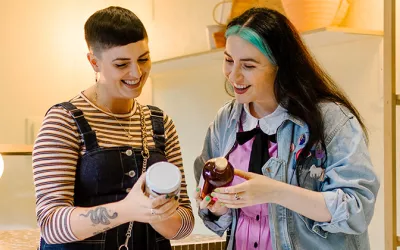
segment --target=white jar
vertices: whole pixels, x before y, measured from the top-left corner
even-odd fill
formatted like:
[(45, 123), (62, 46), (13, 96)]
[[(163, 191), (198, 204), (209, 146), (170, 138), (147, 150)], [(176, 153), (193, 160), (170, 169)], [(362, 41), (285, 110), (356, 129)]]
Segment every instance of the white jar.
[(166, 162), (159, 162), (150, 166), (146, 172), (146, 179), (145, 192), (150, 198), (154, 198), (160, 195), (168, 195), (168, 197), (179, 196), (180, 189), (181, 185), (181, 173), (179, 168), (173, 164)]

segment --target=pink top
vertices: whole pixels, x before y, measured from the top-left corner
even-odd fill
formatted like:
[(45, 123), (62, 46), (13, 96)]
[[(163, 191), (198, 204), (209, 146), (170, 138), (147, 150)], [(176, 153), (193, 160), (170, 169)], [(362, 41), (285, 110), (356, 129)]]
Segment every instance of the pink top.
[[(243, 249), (258, 249), (273, 250), (272, 246), (269, 223), (268, 212), (268, 204), (261, 204), (240, 209), (238, 222), (235, 237), (236, 249), (240, 250)], [(238, 145), (229, 155), (229, 161), (233, 166), (233, 167), (244, 171), (248, 171), (252, 146), (254, 138), (242, 145)], [(277, 144), (270, 142), (269, 151), (271, 157), (277, 157)], [(232, 185), (235, 185), (244, 182), (242, 178), (235, 176)]]

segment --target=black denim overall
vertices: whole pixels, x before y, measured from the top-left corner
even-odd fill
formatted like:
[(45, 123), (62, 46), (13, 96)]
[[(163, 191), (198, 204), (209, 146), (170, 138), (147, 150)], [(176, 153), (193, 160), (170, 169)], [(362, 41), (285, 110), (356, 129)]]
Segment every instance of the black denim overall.
[[(91, 207), (118, 201), (122, 200), (134, 185), (141, 174), (143, 158), (141, 154), (142, 148), (133, 148), (128, 146), (107, 148), (103, 148), (99, 147), (95, 132), (91, 128), (84, 116), (82, 111), (78, 109), (68, 101), (57, 105), (69, 111), (76, 123), (87, 151), (83, 156), (79, 158), (76, 170), (74, 205), (80, 207)], [(40, 250), (115, 250), (125, 243), (129, 222), (79, 242), (60, 244), (46, 244), (42, 238), (41, 240)], [(134, 222), (131, 236), (128, 246), (130, 250), (167, 250), (171, 249), (170, 242), (154, 230), (149, 224)], [(165, 154), (165, 142), (163, 116), (163, 112), (159, 109), (152, 106), (148, 106), (151, 111), (151, 118), (154, 136), (155, 148), (149, 148), (150, 154), (147, 167), (159, 161), (167, 161)]]

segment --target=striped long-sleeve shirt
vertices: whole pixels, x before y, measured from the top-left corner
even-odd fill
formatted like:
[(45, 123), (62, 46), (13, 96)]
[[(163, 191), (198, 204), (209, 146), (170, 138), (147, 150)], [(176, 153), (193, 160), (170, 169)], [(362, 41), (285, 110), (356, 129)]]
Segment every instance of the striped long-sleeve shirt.
[[(78, 240), (72, 231), (69, 223), (71, 214), (74, 209), (74, 194), (75, 174), (78, 160), (85, 152), (85, 148), (80, 137), (75, 121), (67, 111), (58, 107), (52, 107), (45, 117), (34, 146), (33, 157), (33, 168), (36, 199), (36, 211), (38, 223), (41, 229), (41, 235), (49, 244), (73, 242)], [(142, 148), (142, 143), (139, 110), (136, 103), (129, 114), (112, 114), (102, 110), (92, 103), (91, 103), (82, 93), (70, 101), (79, 109), (82, 110), (89, 124), (96, 134), (100, 147), (129, 146), (136, 148)], [(165, 153), (169, 162), (178, 166), (182, 174), (182, 180), (178, 213), (182, 219), (182, 225), (174, 239), (180, 239), (190, 234), (194, 226), (194, 219), (187, 191), (180, 147), (177, 133), (173, 121), (164, 113), (164, 121), (166, 144)], [(143, 106), (148, 134), (147, 140), (149, 148), (155, 146), (152, 135), (152, 127), (150, 117), (150, 111), (147, 106)], [(127, 132), (134, 136), (131, 140), (128, 139)]]

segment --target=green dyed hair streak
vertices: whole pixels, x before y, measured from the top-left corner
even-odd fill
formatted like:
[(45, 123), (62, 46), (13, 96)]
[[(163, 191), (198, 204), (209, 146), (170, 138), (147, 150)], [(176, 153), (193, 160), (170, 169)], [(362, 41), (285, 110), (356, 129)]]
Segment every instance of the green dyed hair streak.
[(239, 25), (234, 25), (227, 29), (225, 36), (226, 38), (232, 35), (238, 35), (238, 36), (252, 44), (260, 50), (268, 59), (271, 63), (272, 64), (276, 66), (277, 64), (275, 59), (269, 47), (263, 40), (255, 31), (248, 27), (243, 27)]

